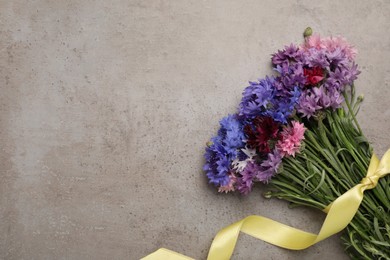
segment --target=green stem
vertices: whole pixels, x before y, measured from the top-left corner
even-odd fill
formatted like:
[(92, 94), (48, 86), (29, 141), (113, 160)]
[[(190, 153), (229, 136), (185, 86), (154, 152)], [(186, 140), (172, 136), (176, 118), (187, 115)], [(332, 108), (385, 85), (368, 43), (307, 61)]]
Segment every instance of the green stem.
[[(352, 117), (354, 121), (356, 126), (358, 129), (360, 134), (362, 134), (362, 131), (358, 122), (355, 115), (353, 110), (352, 110), (350, 102), (349, 103), (348, 98), (345, 92), (343, 92), (343, 97), (344, 95), (345, 102)], [(355, 87), (353, 83), (352, 82), (351, 88), (354, 89)]]

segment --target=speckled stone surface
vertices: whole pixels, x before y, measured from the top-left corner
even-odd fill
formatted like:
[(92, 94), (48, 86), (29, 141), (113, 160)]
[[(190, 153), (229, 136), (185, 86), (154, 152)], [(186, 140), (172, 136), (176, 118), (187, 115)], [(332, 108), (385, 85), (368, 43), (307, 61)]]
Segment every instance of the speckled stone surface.
[[(380, 156), (390, 145), (389, 73), (390, 47), (390, 1), (336, 1), (229, 1), (182, 1), (142, 0), (85, 1), (45, 0), (27, 1), (0, 1), (0, 173), (0, 259), (138, 259), (163, 246), (198, 259), (205, 259), (212, 239), (219, 229), (251, 214), (259, 214), (308, 231), (318, 232), (324, 217), (323, 213), (306, 208), (289, 209), (287, 203), (276, 200), (266, 200), (261, 197), (266, 187), (257, 187), (250, 196), (221, 195), (208, 185), (202, 170), (204, 144), (215, 133), (220, 118), (235, 111), (247, 81), (263, 77), (270, 72), (270, 54), (288, 43), (302, 41), (302, 32), (308, 25), (323, 35), (343, 35), (359, 49), (358, 59), (362, 73), (356, 83), (358, 92), (366, 95), (359, 117), (362, 128)], [(241, 235), (233, 259), (347, 259), (337, 235), (304, 251), (287, 251), (243, 235)]]

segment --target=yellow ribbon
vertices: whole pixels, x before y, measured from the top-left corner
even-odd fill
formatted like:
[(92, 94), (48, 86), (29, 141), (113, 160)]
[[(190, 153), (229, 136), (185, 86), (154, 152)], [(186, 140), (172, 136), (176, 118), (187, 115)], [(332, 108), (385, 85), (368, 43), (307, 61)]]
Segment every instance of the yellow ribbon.
[[(379, 179), (390, 173), (390, 148), (384, 155), (380, 161), (375, 154), (372, 156), (366, 177), (358, 184), (339, 197), (324, 209), (327, 214), (321, 229), (317, 235), (294, 228), (261, 216), (249, 216), (220, 230), (214, 239), (210, 248), (207, 260), (221, 260), (230, 259), (235, 247), (240, 231), (257, 238), (277, 246), (293, 250), (299, 250), (307, 248), (337, 233), (345, 228), (350, 222), (356, 213), (363, 199), (363, 194), (365, 190), (372, 189), (377, 185)], [(142, 259), (144, 260), (186, 260), (193, 259), (166, 249), (162, 248)]]

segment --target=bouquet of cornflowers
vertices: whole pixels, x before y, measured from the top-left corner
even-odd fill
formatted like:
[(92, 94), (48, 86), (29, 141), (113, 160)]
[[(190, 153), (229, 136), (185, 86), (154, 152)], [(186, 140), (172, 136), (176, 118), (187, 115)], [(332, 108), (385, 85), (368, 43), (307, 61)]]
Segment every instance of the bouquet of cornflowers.
[[(305, 32), (305, 42), (300, 45), (290, 45), (272, 55), (272, 64), (276, 74), (251, 83), (245, 90), (237, 113), (229, 115), (221, 120), (219, 132), (207, 144), (205, 155), (206, 162), (204, 169), (210, 182), (216, 186), (219, 192), (230, 192), (237, 191), (242, 194), (248, 194), (256, 182), (269, 184), (271, 188), (266, 197), (275, 197), (287, 200), (296, 205), (305, 205), (324, 210), (329, 204), (364, 178), (373, 153), (356, 120), (356, 116), (363, 96), (356, 97), (354, 83), (359, 73), (355, 60), (357, 50), (341, 37), (332, 37), (322, 38), (318, 35), (312, 35), (309, 27)], [(366, 194), (357, 213), (342, 236), (346, 250), (353, 259), (390, 259), (390, 177), (385, 177), (380, 180), (376, 188)]]

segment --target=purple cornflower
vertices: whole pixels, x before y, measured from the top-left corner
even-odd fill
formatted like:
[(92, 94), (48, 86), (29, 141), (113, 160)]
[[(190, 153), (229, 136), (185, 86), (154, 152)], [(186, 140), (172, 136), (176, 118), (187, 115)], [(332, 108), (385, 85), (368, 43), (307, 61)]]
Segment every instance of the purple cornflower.
[(305, 52), (304, 57), (305, 65), (309, 66), (310, 67), (323, 67), (321, 68), (329, 67), (329, 65), (330, 65), (326, 55), (326, 50), (322, 49), (316, 49), (312, 48)]
[(241, 173), (241, 177), (237, 178), (237, 188), (239, 192), (245, 195), (247, 195), (251, 190), (256, 176), (260, 168), (255, 162), (248, 162), (246, 166)]
[(297, 111), (302, 114), (303, 117), (307, 117), (308, 118), (312, 117), (315, 113), (317, 111), (321, 109), (322, 108), (318, 103), (319, 97), (314, 94), (310, 89), (305, 89), (307, 90), (303, 91), (300, 97), (297, 108)]
[(302, 61), (302, 52), (299, 48), (299, 47), (293, 44), (289, 45), (291, 46), (285, 46), (285, 50), (278, 50), (278, 52), (273, 54), (272, 57), (272, 62), (275, 66), (278, 65), (290, 65), (290, 64)]
[(280, 77), (277, 78), (277, 81), (279, 81), (283, 84), (278, 88), (283, 92), (289, 91), (295, 86), (301, 86), (305, 85), (306, 81), (306, 79), (304, 75), (304, 71), (303, 67), (301, 63), (297, 63), (288, 67), (282, 66), (278, 66), (274, 69), (280, 73)]
[(315, 87), (311, 89), (306, 89), (302, 94), (300, 98), (298, 103), (297, 110), (304, 117), (310, 118), (310, 117), (314, 116), (317, 111), (322, 110), (329, 108), (334, 109), (340, 107), (344, 99), (339, 90), (333, 88), (327, 89), (323, 86)]
[(348, 66), (349, 62), (350, 62), (348, 58), (345, 53), (340, 48), (336, 48), (336, 49), (332, 51), (328, 51), (326, 54), (326, 56), (329, 62), (329, 66), (330, 70), (334, 70), (332, 69), (337, 68), (343, 66), (343, 67)]
[(268, 158), (261, 163), (261, 170), (258, 171), (256, 176), (258, 180), (264, 183), (268, 183), (271, 178), (275, 175), (277, 174), (279, 168), (282, 161), (282, 158), (279, 153), (276, 150), (272, 153), (268, 153)]
[(330, 107), (334, 109), (341, 107), (341, 105), (344, 101), (344, 97), (342, 96), (340, 92), (335, 89), (331, 89), (327, 91), (331, 102)]
[(339, 68), (336, 68), (334, 72), (332, 71), (329, 72), (329, 78), (330, 82), (336, 83), (336, 84), (340, 85), (342, 90), (344, 90), (344, 86), (352, 84), (353, 81), (357, 79), (357, 75), (361, 74), (360, 73), (360, 72), (357, 68), (357, 64), (353, 63), (350, 67), (347, 66), (343, 66)]

